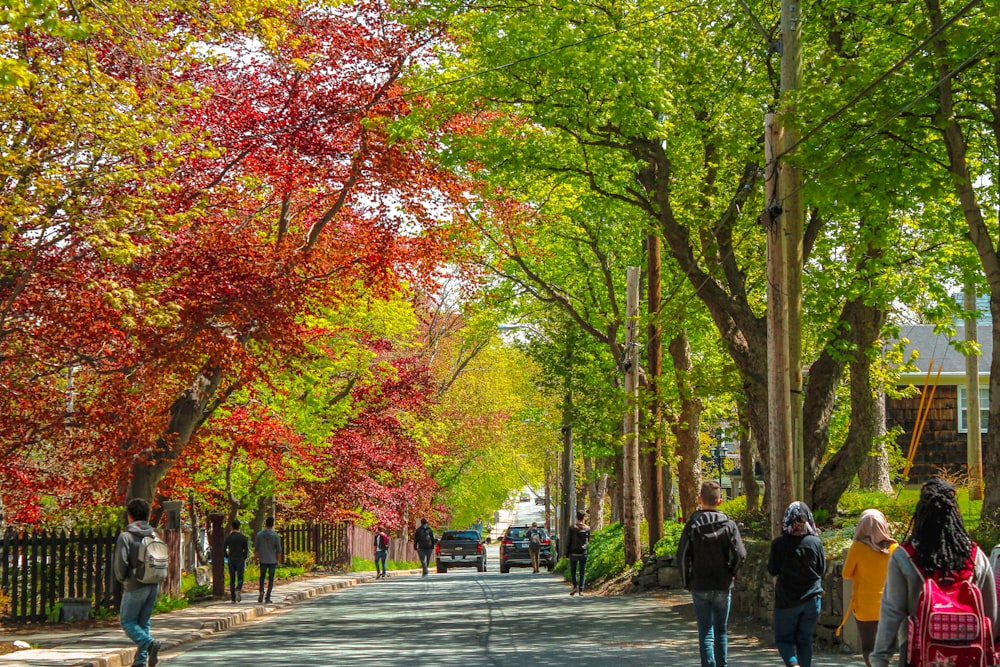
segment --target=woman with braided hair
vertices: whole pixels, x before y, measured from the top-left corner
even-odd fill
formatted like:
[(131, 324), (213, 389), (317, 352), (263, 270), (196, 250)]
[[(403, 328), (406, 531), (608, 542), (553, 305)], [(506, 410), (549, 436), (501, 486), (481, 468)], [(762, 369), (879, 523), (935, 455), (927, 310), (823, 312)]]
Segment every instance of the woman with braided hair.
[[(900, 667), (906, 667), (907, 641), (907, 617), (916, 614), (924, 577), (935, 575), (955, 575), (973, 559), (973, 582), (981, 593), (985, 615), (990, 619), (996, 629), (996, 593), (993, 575), (987, 556), (976, 545), (967, 532), (955, 498), (955, 487), (945, 480), (934, 478), (924, 484), (904, 541), (901, 548), (895, 550), (890, 558), (881, 603), (879, 621), (874, 650), (870, 656), (871, 667), (888, 667), (894, 648), (898, 646)], [(913, 550), (913, 558), (906, 552), (909, 545)], [(917, 566), (922, 570), (923, 576), (916, 570)]]

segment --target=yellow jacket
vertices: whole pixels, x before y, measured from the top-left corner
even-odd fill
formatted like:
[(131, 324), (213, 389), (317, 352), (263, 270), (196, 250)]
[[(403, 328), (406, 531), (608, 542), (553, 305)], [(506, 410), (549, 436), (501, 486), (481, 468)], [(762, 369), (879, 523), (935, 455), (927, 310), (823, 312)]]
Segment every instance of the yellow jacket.
[(849, 606), (845, 611), (845, 620), (848, 612), (853, 612), (857, 621), (879, 621), (881, 598), (886, 578), (889, 559), (893, 551), (899, 546), (895, 543), (891, 544), (888, 553), (882, 553), (861, 542), (855, 541), (850, 548), (842, 569), (842, 577), (853, 581), (852, 595)]

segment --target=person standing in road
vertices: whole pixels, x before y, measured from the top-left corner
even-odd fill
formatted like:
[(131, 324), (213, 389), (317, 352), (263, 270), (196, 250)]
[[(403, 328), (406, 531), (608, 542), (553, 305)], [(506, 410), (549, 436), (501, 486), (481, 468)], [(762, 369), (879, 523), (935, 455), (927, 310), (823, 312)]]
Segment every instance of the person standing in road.
[(540, 556), (542, 536), (542, 532), (539, 528), (537, 522), (533, 522), (525, 534), (528, 544), (528, 548), (534, 573), (539, 573)]
[(153, 528), (149, 525), (150, 505), (144, 498), (134, 498), (126, 504), (127, 524), (116, 540), (112, 567), (115, 579), (124, 586), (119, 612), (120, 625), (128, 636), (137, 646), (133, 667), (155, 667), (162, 643), (151, 636), (151, 618), (159, 592), (159, 583), (144, 584), (136, 579), (139, 545), (143, 538), (154, 534)]
[(421, 518), (421, 525), (414, 531), (414, 545), (419, 554), (422, 570), (422, 576), (428, 576), (430, 560), (433, 553), (434, 546), (437, 541), (431, 528), (426, 518)]
[(823, 591), (822, 580), (826, 567), (824, 551), (812, 513), (806, 504), (796, 500), (788, 506), (783, 518), (782, 533), (772, 541), (768, 563), (768, 572), (776, 577), (774, 618), (775, 644), (786, 666), (811, 667), (813, 636), (820, 612)]
[(584, 511), (577, 511), (576, 516), (576, 522), (570, 526), (566, 552), (569, 559), (569, 564), (572, 587), (570, 595), (583, 594), (585, 585), (585, 574), (589, 541), (591, 535), (591, 531), (588, 525), (584, 523), (585, 515)]
[(738, 527), (727, 515), (717, 509), (723, 500), (719, 482), (707, 481), (702, 484), (699, 496), (699, 508), (685, 524), (677, 551), (682, 580), (686, 588), (691, 591), (697, 623), (701, 663), (702, 667), (728, 667), (728, 637), (727, 626), (730, 609), (731, 593), (737, 571), (747, 555)]
[[(274, 516), (268, 516), (265, 522), (265, 529), (257, 533), (254, 542), (254, 548), (260, 568), (260, 573), (258, 603), (271, 603), (271, 598), (276, 568), (280, 562), (283, 551), (281, 537), (273, 528), (275, 523)], [(265, 594), (265, 576), (267, 580), (267, 586)]]
[(386, 577), (386, 567), (389, 545), (389, 536), (382, 526), (376, 528), (376, 533), (374, 537), (375, 554), (376, 578), (378, 579)]
[(842, 571), (843, 579), (852, 581), (852, 595), (837, 633), (839, 635), (850, 614), (854, 614), (859, 636), (861, 651), (866, 667), (871, 667), (870, 655), (874, 647), (879, 617), (881, 599), (886, 578), (889, 559), (898, 544), (889, 534), (889, 526), (885, 515), (877, 509), (868, 509), (863, 512), (856, 526), (854, 540), (845, 559)]
[(246, 561), (249, 555), (249, 541), (246, 535), (241, 532), (241, 523), (237, 518), (231, 522), (232, 530), (226, 538), (224, 545), (225, 554), (227, 558), (230, 581), (231, 601), (235, 603), (241, 601), (241, 593), (243, 585)]

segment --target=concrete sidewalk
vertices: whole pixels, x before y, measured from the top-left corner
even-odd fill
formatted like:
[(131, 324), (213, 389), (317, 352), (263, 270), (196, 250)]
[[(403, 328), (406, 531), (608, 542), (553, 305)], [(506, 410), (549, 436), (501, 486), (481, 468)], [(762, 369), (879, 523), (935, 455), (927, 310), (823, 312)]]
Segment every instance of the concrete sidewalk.
[[(214, 633), (264, 617), (282, 608), (304, 600), (356, 585), (375, 581), (375, 572), (323, 576), (275, 584), (271, 604), (257, 604), (255, 590), (249, 590), (242, 603), (220, 602), (198, 605), (168, 613), (155, 615), (152, 620), (152, 635), (163, 642), (163, 653), (175, 647), (207, 637)], [(136, 649), (118, 625), (79, 631), (65, 630), (47, 632), (42, 628), (33, 631), (3, 630), (0, 636), (1, 641), (24, 641), (34, 647), (0, 656), (0, 667), (44, 667), (51, 666), (72, 667), (127, 667), (132, 664)], [(419, 574), (419, 570), (390, 571), (388, 577)]]

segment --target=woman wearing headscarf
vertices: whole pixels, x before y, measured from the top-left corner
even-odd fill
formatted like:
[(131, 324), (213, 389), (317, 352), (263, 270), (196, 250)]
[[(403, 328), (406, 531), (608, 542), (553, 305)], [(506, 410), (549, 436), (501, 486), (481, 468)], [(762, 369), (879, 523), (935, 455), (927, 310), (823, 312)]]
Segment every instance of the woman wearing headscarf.
[(838, 636), (850, 613), (854, 614), (858, 630), (862, 654), (867, 667), (871, 667), (869, 657), (874, 647), (879, 617), (881, 598), (890, 556), (899, 544), (889, 534), (889, 524), (883, 513), (876, 509), (868, 509), (862, 513), (855, 530), (854, 540), (845, 559), (842, 573), (843, 579), (853, 581), (852, 595), (841, 625), (837, 631)]
[(786, 666), (799, 665), (803, 667), (811, 667), (813, 634), (819, 617), (823, 592), (822, 579), (826, 567), (824, 551), (812, 513), (806, 504), (795, 500), (786, 510), (782, 524), (782, 533), (772, 541), (768, 563), (768, 572), (776, 577), (774, 618), (775, 644)]
[[(888, 667), (894, 648), (898, 646), (900, 666), (906, 665), (907, 644), (907, 617), (916, 614), (925, 578), (936, 574), (953, 576), (972, 564), (973, 572), (972, 580), (981, 593), (984, 615), (991, 620), (996, 637), (996, 595), (993, 573), (986, 555), (975, 544), (967, 532), (955, 498), (955, 487), (945, 480), (934, 478), (924, 484), (902, 546), (912, 545), (914, 553), (912, 559), (903, 547), (896, 550), (889, 559), (874, 649), (869, 657), (872, 667)], [(924, 576), (916, 570), (919, 566)]]

